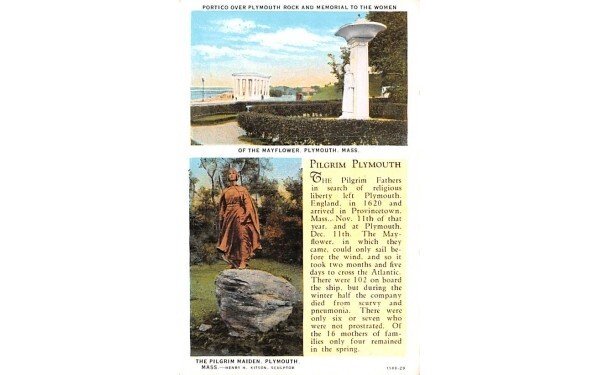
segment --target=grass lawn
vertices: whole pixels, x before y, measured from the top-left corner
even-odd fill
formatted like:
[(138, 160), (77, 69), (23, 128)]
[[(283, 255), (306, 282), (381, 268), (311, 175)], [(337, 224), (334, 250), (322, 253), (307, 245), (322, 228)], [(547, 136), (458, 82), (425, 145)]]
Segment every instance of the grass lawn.
[[(316, 101), (317, 100), (335, 100), (343, 98), (343, 91), (336, 91), (335, 87), (334, 85), (330, 85), (321, 87), (318, 92), (313, 95), (310, 100)], [(376, 74), (371, 74), (369, 77), (369, 97), (378, 97), (381, 95), (382, 81), (381, 76)]]
[(331, 100), (342, 99), (343, 93), (341, 92), (336, 91), (335, 87), (332, 85), (330, 86), (325, 86), (320, 88), (318, 92), (314, 94), (310, 99), (314, 101), (319, 100)]
[[(215, 293), (215, 279), (220, 272), (227, 269), (227, 265), (223, 261), (210, 265), (199, 265), (190, 267), (190, 293), (191, 315), (198, 322), (202, 322), (213, 316), (217, 311), (217, 307)], [(250, 263), (251, 269), (263, 270), (277, 276), (282, 277), (289, 281), (299, 292), (302, 297), (302, 267), (298, 265), (290, 265), (266, 259), (253, 259)]]

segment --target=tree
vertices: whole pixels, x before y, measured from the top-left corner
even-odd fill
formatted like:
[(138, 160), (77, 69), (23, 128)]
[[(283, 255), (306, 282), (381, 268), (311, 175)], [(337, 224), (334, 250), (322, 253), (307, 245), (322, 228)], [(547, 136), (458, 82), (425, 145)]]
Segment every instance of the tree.
[(206, 170), (207, 174), (211, 181), (211, 198), (214, 205), (215, 202), (215, 197), (216, 193), (215, 184), (216, 173), (218, 169), (219, 165), (217, 158), (200, 158), (200, 167)]
[(201, 187), (195, 191), (194, 198), (190, 206), (189, 217), (189, 224), (190, 236), (189, 240), (190, 250), (190, 260), (191, 264), (206, 263), (213, 263), (218, 257), (215, 244), (217, 240), (217, 212), (211, 194), (210, 190), (204, 187)]
[(289, 198), (285, 197), (281, 194), (276, 180), (272, 180), (264, 179), (262, 188), (264, 193), (261, 207), (259, 209), (263, 227), (263, 248), (262, 255), (282, 262), (291, 263), (302, 263), (302, 207), (301, 202), (302, 190), (301, 179), (287, 178), (283, 184), (286, 189), (289, 193)]
[(334, 84), (337, 91), (339, 92), (343, 91), (343, 87), (344, 77), (345, 73), (343, 67), (349, 63), (350, 54), (350, 50), (346, 47), (341, 47), (340, 49), (341, 63), (338, 63), (334, 55), (330, 53), (328, 57), (330, 61), (328, 63), (331, 67), (331, 72), (338, 81)]
[(229, 168), (235, 168), (238, 172), (240, 180), (239, 183), (245, 186), (252, 193), (254, 193), (255, 185), (261, 178), (264, 174), (264, 172), (272, 170), (272, 165), (269, 159), (261, 158), (229, 158), (223, 160), (221, 167), (220, 176), (224, 186), (226, 186), (227, 176), (227, 172)]
[(281, 97), (283, 95), (283, 91), (281, 89), (271, 88), (270, 91), (270, 96), (273, 97)]
[(196, 193), (196, 183), (198, 182), (198, 178), (192, 176), (191, 170), (188, 171), (189, 177), (189, 194), (190, 206), (192, 205), (193, 199)]
[(381, 74), (383, 86), (391, 86), (390, 93), (390, 98), (396, 102), (407, 103), (407, 97), (407, 12), (370, 12), (365, 16), (370, 21), (383, 23), (388, 28), (380, 33), (369, 43), (369, 64), (373, 69)]
[(302, 171), (301, 169), (297, 178), (293, 178), (289, 177), (285, 179), (283, 183), (284, 187), (290, 194), (290, 200), (295, 204), (296, 208), (302, 208), (302, 195), (303, 197), (302, 188)]
[[(241, 182), (252, 194), (258, 206), (262, 237), (261, 242), (263, 250), (257, 253), (257, 257), (263, 257), (279, 261), (298, 264), (302, 262), (302, 186), (301, 173), (282, 182), (268, 177), (266, 171), (274, 169), (271, 160), (264, 158), (202, 158), (199, 166), (204, 169), (211, 180), (210, 187), (208, 181), (202, 186), (196, 175), (190, 175), (190, 195), (194, 195), (189, 211), (190, 237), (190, 264), (211, 263), (219, 260), (219, 252), (215, 249), (218, 236), (218, 212), (215, 201), (227, 180), (224, 175), (230, 167), (239, 171)], [(283, 193), (283, 188), (288, 191)]]

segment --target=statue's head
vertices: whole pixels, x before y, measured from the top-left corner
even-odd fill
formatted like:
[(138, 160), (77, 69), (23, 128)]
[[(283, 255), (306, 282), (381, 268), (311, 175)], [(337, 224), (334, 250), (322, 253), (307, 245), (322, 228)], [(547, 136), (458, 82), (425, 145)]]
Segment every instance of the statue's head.
[(239, 175), (237, 170), (233, 168), (230, 168), (228, 171), (227, 175), (228, 177), (228, 181), (236, 181), (239, 179)]
[(346, 64), (345, 66), (344, 64), (344, 71), (345, 73), (349, 73), (350, 71), (350, 64)]

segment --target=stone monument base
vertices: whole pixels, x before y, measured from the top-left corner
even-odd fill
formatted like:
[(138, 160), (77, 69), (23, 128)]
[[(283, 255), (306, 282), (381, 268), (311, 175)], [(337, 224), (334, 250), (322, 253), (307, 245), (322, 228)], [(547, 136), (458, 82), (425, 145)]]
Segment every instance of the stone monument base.
[(221, 271), (215, 280), (217, 301), (219, 314), (229, 329), (229, 335), (242, 337), (258, 333), (267, 332), (281, 322), (286, 320), (292, 312), (293, 305), (301, 299), (298, 292), (289, 282), (284, 279), (260, 270), (236, 269)]

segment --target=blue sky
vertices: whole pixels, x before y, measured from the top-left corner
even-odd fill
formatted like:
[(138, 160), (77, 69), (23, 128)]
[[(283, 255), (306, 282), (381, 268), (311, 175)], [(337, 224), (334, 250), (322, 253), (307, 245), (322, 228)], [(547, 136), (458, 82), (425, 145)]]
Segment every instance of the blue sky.
[(323, 85), (334, 81), (328, 62), (327, 54), (332, 53), (339, 59), (340, 47), (347, 45), (343, 38), (334, 36), (335, 32), (343, 25), (354, 22), (359, 13), (350, 12), (222, 12), (196, 11), (191, 14), (191, 40), (192, 86), (200, 86), (201, 78), (205, 77), (205, 86), (232, 86), (231, 74), (238, 72), (252, 72), (271, 75), (272, 86), (284, 85), (298, 86)]
[[(288, 177), (298, 178), (298, 173), (301, 167), (301, 159), (297, 158), (268, 158), (273, 166), (272, 171), (264, 172), (269, 179), (276, 179), (281, 182)], [(210, 181), (205, 170), (199, 167), (199, 158), (190, 158), (190, 169), (193, 176), (200, 178), (197, 187), (203, 186), (210, 187)]]

